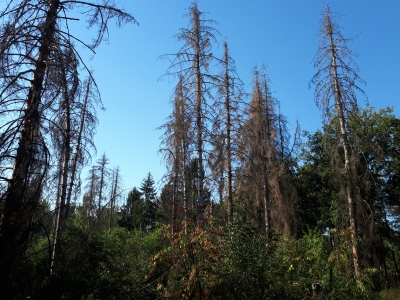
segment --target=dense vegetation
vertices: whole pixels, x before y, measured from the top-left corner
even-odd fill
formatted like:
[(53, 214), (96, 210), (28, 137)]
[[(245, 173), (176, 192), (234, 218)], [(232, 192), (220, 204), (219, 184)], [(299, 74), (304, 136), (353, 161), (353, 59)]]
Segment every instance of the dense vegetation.
[[(194, 1), (188, 9), (189, 25), (175, 36), (182, 46), (176, 54), (162, 56), (171, 63), (165, 74), (176, 82), (167, 122), (159, 127), (162, 132), (161, 152), (166, 166), (162, 190), (157, 192), (151, 172), (124, 199), (119, 168), (110, 169), (105, 153), (91, 167), (83, 185), (80, 181), (80, 170), (89, 163), (96, 123), (96, 110), (101, 104), (92, 71), (87, 69), (74, 45), (79, 42), (92, 52), (108, 35), (108, 20), (116, 19), (119, 26), (126, 22), (137, 23), (132, 16), (106, 0), (102, 5), (90, 2), (47, 0), (24, 1), (11, 1), (1, 14), (0, 121), (0, 298), (5, 299), (365, 299), (394, 299), (400, 292), (400, 276), (398, 266), (400, 251), (400, 121), (390, 108), (359, 107), (357, 99), (364, 96), (357, 65), (333, 13), (326, 6), (320, 26), (321, 41), (315, 59), (316, 73), (310, 83), (315, 89), (315, 101), (324, 116), (322, 130), (300, 133), (299, 125), (290, 135), (287, 119), (280, 110), (279, 101), (272, 96), (265, 66), (253, 68), (252, 92), (246, 92), (225, 41), (222, 57), (215, 57), (211, 50), (220, 35)], [(68, 28), (69, 13), (81, 5), (89, 26), (99, 29), (92, 45), (76, 39)]]

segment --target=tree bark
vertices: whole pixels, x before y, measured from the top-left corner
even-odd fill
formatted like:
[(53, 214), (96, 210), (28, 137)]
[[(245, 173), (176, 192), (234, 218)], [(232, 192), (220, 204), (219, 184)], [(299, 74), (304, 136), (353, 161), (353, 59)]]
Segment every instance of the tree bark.
[(186, 178), (186, 143), (184, 139), (183, 144), (183, 155), (182, 164), (183, 166), (182, 171), (183, 179), (182, 177), (183, 189), (183, 197), (184, 217), (184, 230), (186, 236), (188, 233), (188, 223), (187, 225), (188, 219), (188, 204), (187, 197)]
[(202, 102), (203, 98), (202, 87), (202, 80), (200, 62), (201, 51), (200, 38), (201, 34), (200, 29), (200, 25), (199, 14), (196, 7), (196, 10), (193, 11), (195, 38), (195, 44), (194, 49), (195, 53), (194, 58), (194, 66), (196, 74), (196, 117), (197, 137), (198, 171), (198, 216), (200, 220), (204, 220), (204, 194), (203, 153), (203, 123)]
[(111, 197), (110, 202), (110, 207), (109, 226), (109, 230), (111, 230), (113, 224), (113, 220), (115, 205), (117, 197), (118, 188), (119, 182), (119, 167), (117, 167), (115, 171), (116, 172), (114, 181), (112, 189)]
[(354, 160), (348, 138), (348, 134), (346, 130), (346, 124), (344, 114), (343, 101), (340, 89), (340, 84), (338, 78), (335, 51), (336, 47), (333, 40), (331, 23), (328, 23), (328, 32), (330, 40), (331, 62), (331, 73), (332, 71), (335, 97), (335, 104), (340, 126), (340, 134), (343, 145), (345, 160), (345, 173), (346, 191), (348, 206), (348, 210), (350, 225), (350, 229), (352, 249), (354, 270), (356, 277), (360, 277), (359, 251), (357, 245), (357, 226), (355, 210), (355, 202), (353, 198), (353, 193), (355, 192), (354, 175)]
[(62, 85), (65, 111), (65, 120), (63, 153), (63, 160), (62, 167), (60, 171), (62, 175), (61, 185), (59, 189), (59, 198), (57, 202), (56, 213), (56, 217), (54, 229), (54, 241), (52, 255), (52, 262), (51, 266), (50, 273), (52, 273), (55, 264), (61, 253), (61, 245), (62, 233), (68, 213), (69, 207), (69, 202), (67, 205), (66, 200), (69, 171), (71, 139), (71, 128), (70, 97), (74, 97), (74, 95), (70, 95), (68, 94), (66, 78), (64, 73)]
[(103, 193), (105, 182), (105, 176), (107, 160), (105, 154), (103, 154), (102, 158), (101, 158), (99, 167), (100, 169), (100, 174), (99, 191), (98, 204), (97, 219), (100, 223), (101, 221), (101, 207), (103, 195)]
[(232, 182), (232, 167), (231, 144), (231, 120), (230, 87), (229, 64), (229, 56), (228, 47), (227, 43), (224, 43), (224, 56), (225, 76), (224, 80), (225, 98), (226, 122), (226, 150), (225, 148), (226, 156), (226, 160), (227, 182), (227, 204), (228, 225), (233, 225), (233, 205)]
[(38, 195), (36, 190), (31, 196), (27, 194), (29, 174), (29, 170), (32, 166), (34, 158), (40, 123), (40, 118), (39, 107), (41, 103), (41, 97), (43, 89), (43, 84), (47, 67), (47, 61), (50, 55), (51, 47), (56, 29), (56, 23), (58, 11), (60, 3), (58, 0), (51, 0), (46, 13), (46, 19), (42, 26), (43, 30), (38, 54), (33, 73), (33, 76), (26, 101), (26, 107), (24, 111), (24, 120), (19, 142), (16, 153), (12, 175), (8, 187), (1, 225), (0, 238), (0, 281), (4, 284), (9, 283), (9, 275), (12, 270), (25, 251), (32, 225), (32, 216), (36, 209), (39, 199)]
[(85, 124), (85, 120), (87, 109), (89, 99), (90, 89), (90, 79), (88, 79), (85, 96), (84, 105), (83, 103), (82, 113), (78, 135), (74, 158), (72, 162), (71, 173), (71, 178), (69, 184), (68, 193), (66, 203), (69, 207), (71, 200), (72, 194), (74, 183), (75, 185), (75, 180), (77, 169), (79, 158), (81, 157), (83, 133)]

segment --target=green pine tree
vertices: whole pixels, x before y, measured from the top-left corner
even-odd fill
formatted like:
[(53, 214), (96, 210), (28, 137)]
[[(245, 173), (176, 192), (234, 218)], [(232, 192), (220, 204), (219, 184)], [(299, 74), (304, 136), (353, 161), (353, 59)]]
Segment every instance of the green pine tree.
[(144, 221), (144, 215), (145, 209), (144, 202), (142, 198), (142, 194), (135, 186), (129, 193), (127, 198), (126, 203), (121, 210), (121, 218), (118, 222), (119, 226), (124, 227), (130, 230), (143, 229)]
[(142, 181), (141, 185), (139, 189), (142, 195), (144, 203), (144, 221), (143, 226), (144, 224), (143, 230), (149, 230), (154, 228), (157, 216), (157, 210), (159, 205), (158, 205), (156, 197), (157, 192), (155, 187), (155, 183), (153, 178), (150, 171)]

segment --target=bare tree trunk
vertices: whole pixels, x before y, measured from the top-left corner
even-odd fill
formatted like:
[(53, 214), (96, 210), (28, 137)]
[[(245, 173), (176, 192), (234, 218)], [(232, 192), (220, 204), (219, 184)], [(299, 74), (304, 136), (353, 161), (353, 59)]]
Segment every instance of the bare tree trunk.
[[(265, 231), (267, 235), (269, 234), (270, 224), (269, 189), (268, 157), (268, 153), (270, 142), (271, 135), (270, 132), (270, 123), (269, 108), (267, 88), (265, 85), (265, 94), (263, 96), (259, 90), (258, 95), (258, 120), (259, 131), (260, 155), (260, 160), (262, 164), (261, 168), (262, 174), (261, 173), (263, 195), (262, 193), (264, 215), (263, 220)], [(262, 99), (261, 98), (265, 96), (265, 103), (262, 103)]]
[(192, 37), (196, 40), (193, 41), (194, 46), (194, 66), (196, 77), (196, 89), (195, 93), (196, 97), (196, 118), (197, 140), (197, 152), (198, 156), (197, 160), (198, 164), (197, 166), (198, 180), (198, 200), (198, 216), (201, 221), (204, 217), (204, 195), (203, 188), (204, 190), (203, 157), (203, 122), (202, 101), (203, 99), (202, 84), (201, 67), (200, 62), (201, 52), (200, 37), (203, 35), (200, 31), (200, 18), (199, 13), (197, 7), (192, 9), (193, 15), (194, 36)]
[(34, 158), (40, 123), (39, 105), (41, 104), (41, 97), (48, 59), (52, 42), (55, 32), (55, 28), (60, 1), (52, 0), (48, 7), (46, 19), (42, 26), (42, 36), (38, 56), (35, 65), (33, 76), (26, 101), (26, 108), (24, 112), (24, 117), (23, 126), (15, 158), (13, 172), (8, 187), (1, 225), (0, 238), (0, 280), (4, 283), (9, 282), (9, 275), (13, 268), (17, 260), (19, 260), (25, 251), (31, 228), (32, 216), (35, 211), (39, 200), (37, 195), (26, 195), (29, 170)]
[[(63, 130), (60, 134), (63, 136), (62, 155), (62, 164), (60, 167), (60, 178), (56, 211), (56, 219), (53, 233), (54, 235), (54, 241), (52, 255), (52, 260), (50, 273), (53, 273), (53, 268), (61, 254), (61, 249), (62, 233), (67, 219), (70, 206), (70, 203), (66, 201), (68, 186), (68, 179), (70, 171), (71, 141), (71, 107), (76, 95), (79, 85), (78, 71), (76, 70), (77, 64), (72, 48), (65, 52), (59, 54), (66, 59), (60, 59), (60, 81), (63, 101), (61, 107), (65, 109), (63, 121)], [(67, 78), (68, 71), (72, 71), (72, 78)], [(71, 89), (67, 88), (71, 83)]]
[[(172, 202), (172, 220), (171, 229), (173, 235), (176, 231), (177, 221), (177, 180), (178, 174), (177, 169), (174, 173), (173, 185)], [(175, 164), (179, 163), (176, 160)]]
[(224, 80), (225, 98), (226, 122), (226, 150), (225, 148), (226, 156), (227, 183), (227, 197), (228, 203), (227, 207), (228, 221), (228, 225), (233, 225), (233, 204), (232, 181), (232, 170), (231, 135), (231, 110), (230, 87), (229, 64), (229, 57), (228, 46), (226, 42), (224, 44), (224, 58), (225, 76)]
[(183, 187), (183, 196), (184, 216), (184, 227), (185, 235), (189, 234), (188, 233), (188, 228), (187, 224), (188, 220), (188, 203), (187, 198), (186, 179), (186, 144), (184, 140), (183, 143), (183, 153), (182, 166), (183, 166), (182, 170), (182, 174), (183, 178), (182, 177)]
[(102, 201), (103, 197), (103, 193), (105, 185), (105, 180), (107, 160), (105, 154), (103, 154), (99, 162), (100, 179), (99, 186), (98, 208), (97, 215), (97, 219), (100, 223), (101, 221), (101, 214), (102, 216), (101, 209)]
[(77, 169), (79, 159), (81, 155), (83, 134), (85, 124), (85, 120), (87, 109), (89, 99), (90, 89), (90, 79), (88, 79), (84, 102), (82, 110), (82, 115), (81, 117), (79, 130), (76, 144), (75, 155), (72, 162), (71, 173), (71, 178), (69, 184), (68, 193), (66, 203), (69, 207), (71, 201), (72, 193), (75, 182), (75, 180)]
[(269, 194), (269, 189), (268, 176), (266, 163), (265, 161), (263, 168), (263, 189), (264, 193), (263, 193), (264, 213), (264, 223), (265, 229), (267, 236), (269, 235), (270, 227), (270, 206), (269, 199), (270, 195)]
[[(204, 217), (204, 195), (203, 188), (204, 190), (203, 157), (203, 142), (202, 129), (203, 131), (202, 124), (202, 100), (201, 81), (202, 79), (200, 75), (199, 56), (199, 52), (196, 56), (196, 65), (198, 66), (197, 75), (196, 107), (196, 111), (197, 141), (198, 165), (197, 164), (198, 170), (198, 196), (199, 214), (199, 218), (201, 221)], [(200, 51), (200, 49), (196, 49), (196, 51)]]
[(355, 192), (354, 175), (354, 161), (346, 129), (343, 105), (343, 100), (341, 94), (337, 71), (335, 52), (335, 48), (332, 35), (332, 27), (328, 28), (328, 32), (330, 39), (332, 67), (335, 98), (336, 112), (337, 112), (340, 126), (340, 133), (343, 145), (345, 160), (345, 171), (346, 191), (348, 206), (348, 210), (350, 223), (350, 227), (352, 248), (354, 269), (356, 277), (360, 277), (359, 253), (356, 241), (357, 235), (357, 226), (355, 210), (355, 202), (353, 198), (353, 193)]
[(116, 173), (114, 178), (114, 182), (113, 184), (111, 197), (110, 202), (110, 207), (109, 226), (109, 230), (111, 230), (113, 224), (113, 220), (115, 205), (117, 197), (118, 188), (119, 180), (119, 167), (117, 167), (115, 171)]
[(94, 210), (95, 206), (95, 198), (94, 200), (95, 194), (95, 190), (96, 178), (95, 169), (93, 166), (91, 169), (90, 186), (89, 197), (86, 209), (87, 219), (87, 228), (90, 228), (91, 224), (91, 222), (90, 222), (92, 210)]
[(269, 162), (268, 155), (268, 146), (270, 143), (270, 124), (268, 108), (268, 101), (266, 98), (266, 130), (264, 133), (265, 136), (262, 141), (262, 157), (263, 167), (262, 165), (263, 173), (263, 188), (264, 194), (263, 192), (264, 214), (264, 223), (266, 234), (268, 237), (270, 229), (270, 206), (269, 177), (269, 173), (268, 166)]
[(68, 94), (67, 87), (66, 78), (63, 78), (63, 94), (65, 110), (65, 126), (63, 151), (63, 162), (61, 171), (62, 177), (61, 185), (59, 189), (60, 190), (56, 210), (57, 210), (55, 223), (54, 230), (54, 241), (52, 255), (52, 261), (50, 273), (52, 274), (55, 261), (59, 257), (61, 248), (61, 243), (62, 233), (68, 212), (70, 203), (66, 204), (66, 199), (67, 189), (69, 170), (70, 154), (71, 132), (70, 97)]

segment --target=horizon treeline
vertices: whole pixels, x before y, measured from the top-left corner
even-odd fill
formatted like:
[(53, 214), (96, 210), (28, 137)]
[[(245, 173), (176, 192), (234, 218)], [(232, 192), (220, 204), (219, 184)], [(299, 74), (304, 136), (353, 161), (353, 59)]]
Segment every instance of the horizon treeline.
[[(336, 15), (325, 5), (319, 29), (320, 41), (314, 60), (315, 74), (310, 80), (315, 103), (321, 111), (322, 129), (315, 132), (302, 132), (298, 123), (292, 130), (278, 100), (273, 96), (265, 62), (249, 67), (252, 71), (252, 90), (247, 92), (238, 73), (227, 42), (221, 40), (216, 25), (193, 1), (187, 9), (188, 25), (174, 36), (180, 47), (176, 53), (160, 56), (171, 63), (163, 76), (176, 80), (166, 123), (157, 128), (161, 131), (160, 153), (167, 169), (159, 192), (150, 171), (139, 185), (125, 192), (121, 169), (135, 166), (110, 167), (105, 152), (90, 168), (83, 182), (80, 177), (82, 169), (91, 164), (91, 155), (95, 150), (93, 139), (97, 126), (96, 110), (103, 108), (95, 78), (76, 49), (79, 44), (92, 53), (107, 38), (109, 20), (114, 19), (119, 26), (129, 23), (137, 24), (134, 17), (107, 0), (102, 5), (95, 2), (45, 0), (25, 1), (10, 1), (2, 13), (0, 59), (0, 294), (5, 299), (161, 299), (378, 299), (399, 291), (400, 275), (397, 262), (400, 254), (400, 119), (395, 116), (393, 108), (361, 107), (358, 103), (366, 98), (362, 79), (347, 37), (342, 34)], [(68, 26), (75, 9), (86, 19), (88, 26), (98, 28), (92, 44), (75, 38)], [(222, 52), (219, 57), (213, 49), (222, 43)]]

